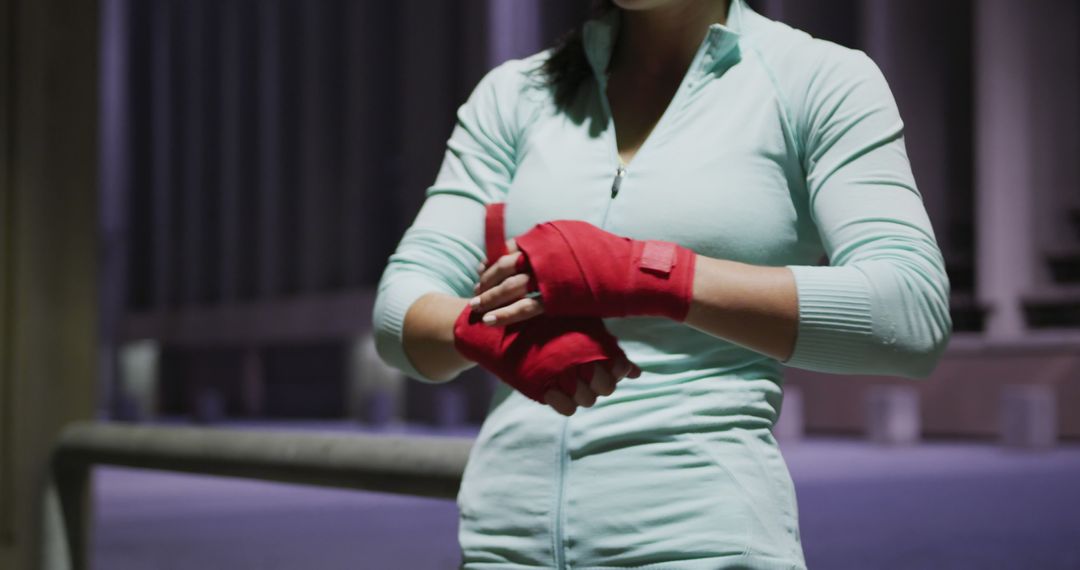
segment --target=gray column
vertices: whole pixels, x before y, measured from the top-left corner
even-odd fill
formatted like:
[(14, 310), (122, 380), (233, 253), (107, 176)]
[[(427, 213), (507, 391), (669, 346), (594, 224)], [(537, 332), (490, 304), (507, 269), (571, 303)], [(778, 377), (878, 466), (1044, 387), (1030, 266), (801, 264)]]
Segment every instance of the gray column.
[(282, 257), (281, 234), (283, 192), (282, 181), (282, 121), (281, 114), (283, 109), (281, 59), (282, 25), (282, 11), (281, 0), (264, 0), (258, 4), (259, 22), (259, 134), (258, 180), (259, 196), (257, 217), (258, 221), (258, 296), (265, 298), (275, 297), (282, 292)]
[(385, 265), (384, 253), (401, 237), (392, 234), (397, 229), (395, 224), (385, 222), (393, 213), (389, 184), (394, 180), (391, 160), (395, 159), (397, 99), (392, 89), (397, 73), (408, 73), (380, 48), (394, 37), (384, 22), (395, 19), (395, 4), (385, 2), (347, 2), (343, 16), (351, 33), (346, 34), (342, 74), (345, 79), (344, 123), (340, 221), (342, 238), (340, 262), (344, 269), (344, 285), (351, 290), (371, 286)]
[(460, 102), (454, 92), (454, 80), (459, 59), (455, 57), (453, 27), (446, 24), (456, 15), (455, 7), (448, 3), (417, 0), (404, 0), (399, 3), (398, 24), (403, 31), (394, 49), (398, 50), (399, 64), (402, 69), (415, 71), (400, 74), (397, 91), (401, 94), (399, 124), (402, 148), (399, 170), (400, 191), (396, 193), (396, 212), (399, 216), (399, 225), (404, 226), (411, 222), (423, 201), (425, 189), (433, 182), (443, 155), (447, 138), (453, 126), (454, 118), (453, 111)]
[(488, 0), (488, 27), (489, 31), (488, 58), (489, 67), (493, 67), (508, 59), (525, 57), (543, 49), (541, 34), (541, 2), (537, 0)]
[(122, 412), (122, 419), (127, 420), (145, 421), (152, 420), (157, 416), (160, 379), (161, 346), (158, 342), (151, 340), (126, 343), (118, 349), (118, 388), (121, 392)]
[(198, 1), (182, 2), (183, 25), (183, 39), (181, 43), (185, 52), (185, 65), (182, 74), (182, 88), (178, 91), (184, 99), (183, 127), (184, 131), (182, 164), (184, 185), (182, 192), (181, 219), (181, 231), (173, 235), (181, 241), (182, 254), (178, 264), (182, 269), (178, 277), (182, 284), (182, 303), (189, 306), (200, 304), (204, 295), (203, 288), (205, 270), (204, 245), (209, 228), (205, 225), (203, 202), (207, 184), (205, 154), (205, 145), (209, 142), (205, 136), (205, 111), (204, 93), (206, 80), (204, 68), (206, 24), (203, 3)]
[(241, 81), (243, 76), (241, 55), (243, 42), (251, 40), (242, 34), (240, 5), (235, 1), (225, 1), (220, 3), (222, 25), (220, 33), (221, 57), (220, 77), (221, 81), (220, 107), (221, 111), (221, 168), (217, 201), (220, 208), (220, 246), (219, 250), (220, 298), (223, 303), (231, 303), (237, 301), (239, 289), (239, 260), (242, 255), (249, 255), (254, 252), (242, 251), (241, 220), (248, 217), (244, 212), (254, 204), (240, 204), (240, 186), (243, 166), (241, 160), (242, 145), (253, 142), (242, 138), (241, 110), (252, 102), (242, 99)]
[(131, 124), (129, 32), (131, 7), (128, 0), (101, 0), (101, 31), (100, 114), (101, 118), (100, 145), (100, 203), (99, 220), (102, 240), (100, 276), (99, 370), (98, 383), (100, 392), (98, 416), (106, 416), (115, 403), (116, 359), (119, 320), (127, 309), (129, 237), (128, 223), (132, 165), (129, 129)]
[(178, 261), (173, 254), (173, 220), (175, 188), (173, 182), (174, 167), (173, 160), (173, 110), (174, 84), (172, 72), (173, 54), (173, 32), (174, 28), (170, 5), (161, 3), (153, 11), (152, 101), (153, 142), (152, 168), (153, 176), (152, 188), (153, 196), (153, 274), (154, 292), (151, 305), (158, 311), (174, 304), (176, 298), (175, 267)]
[(981, 0), (974, 4), (976, 28), (976, 121), (977, 263), (977, 296), (988, 308), (986, 335), (997, 338), (1019, 338), (1026, 329), (1021, 303), (1022, 296), (1033, 289), (1036, 274), (1042, 270), (1035, 243), (1035, 222), (1032, 186), (1035, 177), (1033, 104), (1036, 90), (1041, 88), (1032, 63), (1031, 43), (1036, 35), (1029, 10), (1038, 3), (1026, 3), (1021, 10), (1016, 3), (1008, 0)]
[(333, 239), (338, 219), (331, 213), (337, 209), (333, 197), (336, 193), (336, 163), (331, 136), (329, 94), (330, 76), (326, 61), (333, 56), (327, 49), (335, 15), (329, 13), (330, 2), (303, 2), (302, 14), (302, 78), (299, 84), (301, 113), (299, 138), (302, 142), (298, 150), (301, 176), (299, 189), (300, 219), (299, 276), (300, 292), (308, 294), (324, 291), (329, 286), (336, 256), (332, 255), (339, 240)]

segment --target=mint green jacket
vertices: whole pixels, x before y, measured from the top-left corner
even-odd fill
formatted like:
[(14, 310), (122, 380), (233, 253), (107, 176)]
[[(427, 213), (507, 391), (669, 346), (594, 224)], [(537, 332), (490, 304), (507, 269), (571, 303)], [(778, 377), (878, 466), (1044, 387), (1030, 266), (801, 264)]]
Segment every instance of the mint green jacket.
[(733, 0), (726, 24), (712, 24), (666, 112), (629, 165), (616, 194), (612, 186), (620, 163), (606, 96), (606, 67), (618, 29), (618, 11), (586, 24), (583, 40), (595, 79), (584, 84), (570, 110), (558, 111), (536, 70), (549, 51), (504, 63), (488, 73), (459, 111), (442, 166), (422, 208), (391, 257), (379, 285), (374, 315), (377, 348), (384, 359), (414, 378), (428, 382), (403, 352), (401, 333), (405, 312), (418, 297), (433, 291), (467, 298), (479, 276), (475, 267), (483, 258), (483, 204), (505, 200), (509, 237), (548, 219), (583, 219), (620, 236), (675, 241), (706, 256), (791, 269), (798, 291), (799, 322), (794, 354), (784, 363), (674, 321), (646, 316), (604, 320), (643, 376), (622, 381), (614, 394), (566, 418), (501, 384), (472, 452), (459, 495), (461, 544), (466, 568), (803, 568), (794, 489), (771, 432), (782, 405), (783, 366), (846, 374), (929, 375), (950, 336), (949, 287), (943, 260), (909, 165), (899, 112), (883, 74), (864, 53), (821, 40), (755, 13), (741, 0)]

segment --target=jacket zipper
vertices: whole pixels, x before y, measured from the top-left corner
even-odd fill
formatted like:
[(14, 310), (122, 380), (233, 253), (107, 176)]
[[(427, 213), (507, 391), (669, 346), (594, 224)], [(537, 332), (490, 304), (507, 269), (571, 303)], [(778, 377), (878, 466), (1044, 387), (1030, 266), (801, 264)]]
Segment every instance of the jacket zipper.
[[(609, 213), (614, 200), (619, 193), (624, 180), (628, 173), (628, 165), (624, 163), (618, 152), (618, 144), (613, 115), (607, 95), (607, 75), (598, 77), (600, 101), (608, 122), (611, 126), (611, 134), (612, 142), (610, 146), (613, 161), (616, 165), (616, 172), (612, 183), (610, 197), (605, 209), (602, 222), (599, 227), (605, 230)], [(686, 90), (690, 88), (688, 84), (692, 83), (692, 77), (700, 66), (700, 62), (705, 52), (699, 48), (671, 99), (652, 130), (635, 153), (635, 157), (639, 157), (664, 122), (668, 115), (676, 111)]]
[(617, 168), (616, 173), (611, 189), (611, 199), (614, 200), (617, 196), (621, 187), (622, 181), (625, 175), (627, 170), (625, 166), (620, 164)]
[(611, 126), (611, 135), (612, 141), (609, 147), (611, 151), (612, 160), (615, 164), (616, 170), (612, 183), (610, 191), (610, 198), (607, 202), (601, 223), (600, 228), (606, 228), (609, 213), (613, 202), (618, 195), (624, 180), (627, 174), (628, 167), (623, 162), (618, 153), (618, 144), (614, 121), (609, 102), (606, 94), (607, 86), (607, 79), (605, 76), (599, 84), (601, 104), (608, 122)]
[(560, 570), (565, 568), (564, 541), (564, 525), (563, 521), (564, 513), (563, 507), (565, 487), (565, 481), (568, 467), (566, 447), (566, 443), (569, 417), (563, 419), (563, 423), (560, 438), (558, 463), (559, 469), (556, 493), (556, 508), (554, 526), (554, 556), (555, 568)]
[[(555, 567), (560, 570), (565, 568), (563, 507), (566, 475), (568, 470), (566, 443), (569, 418), (563, 418), (558, 454), (559, 475), (557, 484), (553, 543), (554, 549), (553, 555)], [(611, 207), (628, 173), (628, 166), (622, 160), (618, 152), (618, 144), (613, 117), (606, 93), (607, 80), (604, 76), (599, 82), (600, 96), (602, 107), (611, 126), (611, 155), (616, 168), (610, 191), (610, 197), (606, 206), (600, 228), (605, 228)], [(689, 73), (683, 79), (669, 103), (669, 107), (662, 114), (653, 130), (655, 132), (669, 112), (673, 112), (675, 105), (681, 103), (680, 96), (685, 89)], [(699, 50), (690, 66), (691, 72), (697, 68), (698, 61), (702, 54)], [(653, 135), (651, 133), (642, 144), (635, 155), (639, 155)]]

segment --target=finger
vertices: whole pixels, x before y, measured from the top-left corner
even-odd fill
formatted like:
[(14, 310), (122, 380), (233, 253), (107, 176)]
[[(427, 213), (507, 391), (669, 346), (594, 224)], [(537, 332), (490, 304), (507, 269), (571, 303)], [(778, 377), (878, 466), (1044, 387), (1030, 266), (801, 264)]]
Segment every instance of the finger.
[(608, 396), (614, 392), (616, 381), (609, 375), (596, 375), (594, 374), (590, 381), (590, 386), (593, 392), (599, 395)]
[(515, 266), (518, 258), (523, 254), (519, 253), (513, 253), (502, 256), (498, 259), (482, 273), (476, 288), (477, 293), (481, 293), (499, 284), (512, 275), (518, 273)]
[(516, 300), (523, 298), (528, 292), (529, 275), (514, 274), (495, 286), (474, 297), (469, 301), (473, 309), (482, 313), (507, 305)]
[(574, 401), (560, 390), (556, 389), (550, 389), (544, 395), (544, 401), (557, 412), (563, 415), (568, 416), (572, 415), (576, 410), (577, 406)]
[(490, 326), (505, 326), (532, 318), (544, 312), (543, 305), (536, 299), (529, 298), (525, 299), (521, 299), (509, 305), (484, 314), (482, 318), (484, 323)]
[(635, 363), (627, 361), (630, 367), (627, 373), (623, 376), (616, 379), (616, 383), (626, 378), (639, 378), (642, 374), (641, 369)]
[(520, 251), (517, 245), (515, 240), (509, 238), (506, 242), (506, 248), (509, 253), (516, 253)]
[(617, 382), (625, 378), (631, 370), (631, 363), (625, 358), (620, 358), (611, 362), (609, 370), (615, 381)]
[(616, 380), (606, 366), (594, 366), (593, 375), (589, 383), (601, 386), (605, 386), (609, 385), (612, 386), (612, 393), (613, 391)]
[(579, 380), (577, 384), (577, 388), (574, 397), (574, 401), (580, 406), (588, 408), (595, 404), (598, 395), (584, 382)]

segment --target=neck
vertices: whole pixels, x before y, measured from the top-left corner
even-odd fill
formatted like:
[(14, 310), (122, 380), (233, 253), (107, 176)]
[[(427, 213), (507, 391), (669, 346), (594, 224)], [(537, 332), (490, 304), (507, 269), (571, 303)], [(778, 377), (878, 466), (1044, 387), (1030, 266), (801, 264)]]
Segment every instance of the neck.
[(730, 0), (674, 0), (661, 7), (644, 10), (622, 10), (620, 28), (611, 63), (611, 69), (624, 65), (632, 65), (637, 71), (650, 75), (661, 75), (683, 71), (688, 67), (705, 36), (710, 25), (714, 23), (725, 24)]

